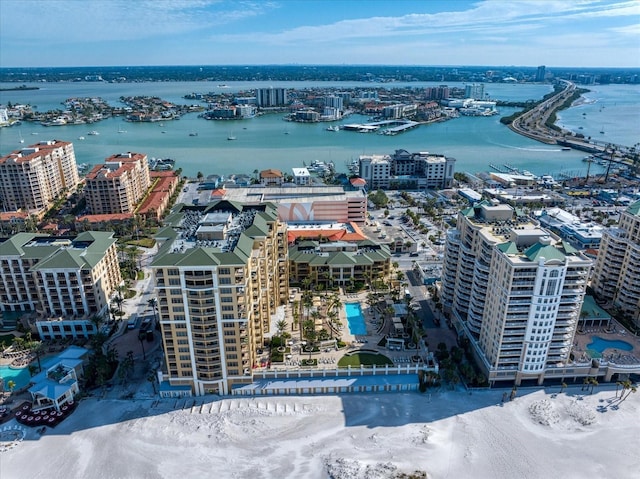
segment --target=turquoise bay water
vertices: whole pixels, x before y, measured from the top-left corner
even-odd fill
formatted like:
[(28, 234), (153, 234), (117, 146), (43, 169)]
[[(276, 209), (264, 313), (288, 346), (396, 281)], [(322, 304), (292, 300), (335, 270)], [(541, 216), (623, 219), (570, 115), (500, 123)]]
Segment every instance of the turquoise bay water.
[[(327, 123), (307, 124), (284, 122), (281, 114), (271, 114), (244, 121), (206, 121), (193, 114), (185, 115), (182, 119), (160, 123), (128, 123), (119, 118), (114, 118), (91, 125), (71, 125), (59, 127), (45, 127), (29, 122), (16, 127), (0, 129), (0, 154), (4, 155), (20, 147), (42, 140), (54, 138), (73, 142), (78, 163), (97, 164), (112, 154), (130, 151), (145, 153), (150, 157), (171, 157), (186, 175), (194, 177), (198, 171), (208, 174), (252, 173), (256, 169), (277, 168), (286, 172), (315, 160), (328, 162), (333, 161), (338, 171), (347, 171), (345, 164), (363, 154), (388, 154), (400, 149), (438, 153), (457, 158), (456, 171), (475, 173), (490, 170), (490, 164), (501, 165), (507, 164), (541, 175), (545, 174), (574, 176), (586, 174), (586, 163), (582, 163), (583, 153), (542, 144), (513, 133), (499, 122), (499, 117), (510, 114), (514, 109), (501, 108), (501, 115), (490, 117), (463, 117), (445, 122), (423, 126), (396, 136), (387, 136), (344, 131), (326, 132)], [(64, 107), (60, 104), (68, 97), (100, 96), (113, 105), (119, 104), (118, 97), (125, 95), (153, 95), (181, 104), (194, 103), (180, 97), (192, 92), (224, 91), (206, 82), (160, 82), (121, 84), (83, 83), (38, 84), (40, 90), (12, 92), (0, 92), (0, 103), (31, 103), (40, 111)], [(638, 134), (632, 127), (634, 119), (638, 120), (638, 86), (610, 85), (592, 93), (597, 97), (605, 95), (613, 102), (611, 110), (618, 106), (614, 100), (617, 96), (636, 106), (625, 113), (625, 124), (617, 128), (607, 128), (606, 137), (611, 133), (611, 141), (627, 144)], [(508, 100), (539, 99), (552, 88), (548, 85), (487, 84), (486, 89), (492, 98)], [(434, 83), (393, 84), (298, 82), (272, 84), (289, 88), (330, 87), (383, 87), (410, 86), (417, 89)], [(231, 82), (226, 92), (238, 92), (271, 85), (266, 82)], [(333, 124), (367, 121), (366, 117), (355, 115)], [(599, 131), (602, 125), (592, 122), (590, 128)], [(97, 130), (101, 135), (87, 136), (88, 130)], [(566, 110), (565, 114), (586, 108), (582, 106)], [(237, 137), (236, 141), (227, 141), (229, 135)], [(22, 146), (19, 142), (20, 135), (25, 141)]]
[(633, 350), (633, 345), (627, 342), (620, 340), (610, 340), (602, 338), (598, 336), (593, 336), (591, 343), (587, 344), (586, 348), (589, 349), (594, 350), (600, 353), (609, 348), (617, 349), (623, 351), (629, 351)]
[(352, 335), (366, 335), (367, 331), (364, 317), (362, 313), (360, 303), (346, 303), (345, 308), (348, 324), (349, 330)]

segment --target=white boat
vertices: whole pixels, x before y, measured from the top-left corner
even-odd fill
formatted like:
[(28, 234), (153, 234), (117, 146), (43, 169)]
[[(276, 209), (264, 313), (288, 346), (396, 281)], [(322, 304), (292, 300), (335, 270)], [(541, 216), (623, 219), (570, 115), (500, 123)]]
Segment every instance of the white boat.
[(19, 131), (19, 141), (21, 144), (24, 143), (24, 140), (22, 136), (21, 131)]
[(127, 133), (127, 131), (122, 129), (121, 126), (118, 130), (118, 133)]
[(86, 138), (83, 136), (79, 136), (78, 138), (79, 140), (83, 140)]
[(326, 128), (326, 131), (336, 132), (340, 131), (340, 128), (336, 125), (334, 126), (330, 126)]
[(95, 130), (91, 130), (93, 131), (88, 132), (88, 135), (95, 136), (101, 134), (97, 131)]

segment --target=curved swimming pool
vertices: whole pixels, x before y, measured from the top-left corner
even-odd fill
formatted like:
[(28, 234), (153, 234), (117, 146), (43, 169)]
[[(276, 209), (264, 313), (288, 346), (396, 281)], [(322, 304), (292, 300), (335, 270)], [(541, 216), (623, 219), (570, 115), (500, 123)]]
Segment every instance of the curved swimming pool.
[(365, 319), (362, 313), (361, 307), (359, 303), (345, 303), (345, 309), (349, 330), (352, 335), (366, 335), (367, 333)]
[(597, 336), (592, 336), (592, 343), (587, 344), (586, 348), (592, 350), (596, 351), (600, 353), (607, 349), (615, 349), (623, 351), (629, 351), (633, 350), (633, 345), (625, 341), (619, 340), (610, 340)]
[(5, 390), (8, 390), (7, 382), (12, 379), (15, 383), (15, 389), (19, 389), (29, 384), (30, 379), (31, 377), (28, 368), (14, 369), (7, 366), (0, 366), (0, 377), (4, 380), (4, 384)]

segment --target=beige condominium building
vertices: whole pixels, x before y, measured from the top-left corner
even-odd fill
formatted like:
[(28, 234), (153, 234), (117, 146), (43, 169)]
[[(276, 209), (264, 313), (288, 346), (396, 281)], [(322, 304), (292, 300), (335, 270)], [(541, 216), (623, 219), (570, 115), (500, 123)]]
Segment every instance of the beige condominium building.
[(19, 233), (0, 243), (0, 311), (33, 312), (36, 326), (41, 338), (87, 337), (95, 332), (95, 325), (90, 319), (97, 315), (104, 315), (107, 311), (110, 298), (122, 280), (117, 258), (116, 243), (113, 233), (88, 231), (73, 237), (60, 237), (40, 235), (29, 233)]
[(54, 201), (63, 193), (76, 187), (80, 180), (78, 174), (73, 144), (69, 142), (53, 140), (37, 143), (13, 152), (0, 158), (0, 199), (2, 211), (13, 211), (22, 210), (32, 214), (42, 213), (53, 205)]
[[(251, 383), (252, 369), (257, 363), (259, 351), (264, 345), (264, 335), (270, 331), (270, 322), (278, 307), (288, 300), (288, 286), (286, 226), (278, 220), (276, 207), (271, 204), (243, 206), (230, 202), (222, 201), (207, 207), (185, 207), (169, 216), (168, 221), (172, 224), (157, 233), (160, 249), (152, 264), (154, 275), (165, 355), (166, 368), (161, 379), (161, 395), (202, 394), (214, 393), (229, 394), (234, 385)], [(224, 225), (218, 225), (217, 234), (212, 231), (204, 237), (197, 232), (204, 217), (224, 217)]]
[(636, 325), (640, 327), (640, 201), (630, 206), (622, 213), (617, 227), (606, 230), (602, 237), (593, 275), (592, 284), (595, 294), (600, 298), (609, 301), (624, 314), (632, 319)]
[(592, 260), (524, 216), (518, 216), (511, 206), (481, 202), (459, 213), (456, 228), (449, 231), (446, 244), (442, 281), (442, 300), (447, 314), (459, 334), (469, 339), (481, 366), (492, 384), (502, 381), (528, 382), (541, 384), (546, 377), (561, 378), (573, 376), (570, 356)]
[(151, 185), (147, 155), (129, 152), (124, 154), (117, 154), (107, 158), (104, 164), (96, 165), (86, 177), (84, 192), (88, 208), (93, 215), (106, 214), (133, 213), (138, 202), (144, 197)]
[(295, 284), (301, 284), (305, 278), (311, 279), (312, 284), (326, 287), (359, 283), (364, 284), (370, 284), (376, 281), (389, 281), (391, 269), (391, 255), (388, 245), (365, 240), (355, 242), (343, 241), (322, 242), (306, 240), (290, 247), (289, 252), (289, 269), (290, 281)]

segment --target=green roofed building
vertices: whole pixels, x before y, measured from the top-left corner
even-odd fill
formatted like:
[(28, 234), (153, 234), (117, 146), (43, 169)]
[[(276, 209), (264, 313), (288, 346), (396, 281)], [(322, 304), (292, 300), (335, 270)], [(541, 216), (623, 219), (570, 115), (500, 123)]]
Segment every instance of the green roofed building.
[[(279, 221), (276, 207), (269, 203), (244, 207), (232, 202), (222, 201), (203, 207), (181, 207), (172, 217), (172, 226), (160, 230), (156, 237), (161, 248), (152, 263), (164, 346), (166, 367), (163, 371), (160, 390), (162, 396), (204, 395), (209, 393), (228, 394), (235, 385), (252, 382), (251, 371), (258, 363), (265, 335), (269, 332), (271, 317), (288, 298), (288, 285), (286, 225)], [(220, 226), (202, 233), (203, 220), (207, 226)]]
[(589, 374), (590, 363), (581, 371), (572, 364), (571, 353), (589, 273), (592, 265), (591, 260), (567, 243), (526, 217), (516, 215), (512, 207), (483, 201), (459, 213), (456, 228), (448, 232), (443, 268), (442, 297), (446, 312), (459, 334), (469, 339), (479, 363), (492, 384), (507, 381), (517, 384), (527, 383), (540, 384), (547, 378), (561, 379)]
[(0, 311), (34, 312), (35, 324), (42, 339), (52, 339), (86, 337), (95, 333), (95, 325), (90, 321), (91, 317), (107, 312), (110, 297), (122, 280), (117, 257), (116, 240), (112, 233), (87, 231), (75, 237), (42, 235), (29, 233), (19, 233), (0, 243)]
[(389, 280), (391, 269), (391, 254), (388, 245), (372, 243), (368, 240), (353, 242), (339, 241), (326, 243), (314, 241), (303, 241), (289, 248), (289, 274), (291, 282), (301, 284), (303, 279), (309, 278), (312, 284), (320, 285), (326, 288), (336, 285), (346, 285), (352, 283), (360, 283), (369, 284), (375, 281), (385, 281)]

